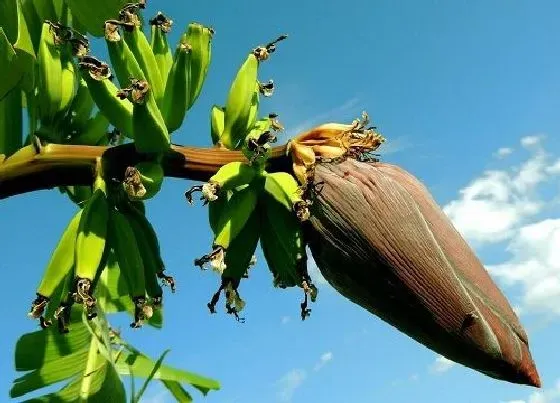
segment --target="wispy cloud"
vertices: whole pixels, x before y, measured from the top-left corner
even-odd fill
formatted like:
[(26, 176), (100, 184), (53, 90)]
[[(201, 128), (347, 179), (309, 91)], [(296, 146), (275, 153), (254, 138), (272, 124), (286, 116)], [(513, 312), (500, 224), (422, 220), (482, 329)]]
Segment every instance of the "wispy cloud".
[(529, 158), (521, 164), (510, 169), (486, 171), (460, 191), (460, 197), (444, 206), (444, 211), (450, 218), (458, 229), (468, 240), (479, 244), (498, 242), (510, 239), (516, 234), (516, 230), (530, 218), (541, 212), (546, 203), (538, 192), (540, 186), (551, 180), (556, 168), (549, 155), (539, 146), (543, 136), (530, 136), (522, 139), (521, 144), (529, 144), (533, 147)]
[(494, 154), (494, 156), (499, 159), (504, 158), (512, 154), (514, 150), (512, 149), (514, 148), (506, 147), (500, 147)]
[(322, 368), (329, 362), (333, 359), (333, 353), (329, 351), (322, 354), (319, 360), (315, 365), (314, 367), (314, 371), (318, 371)]
[(290, 316), (283, 316), (281, 319), (281, 324), (286, 324), (291, 320)]
[(545, 136), (540, 134), (538, 135), (531, 135), (521, 138), (521, 145), (526, 148), (534, 147), (535, 146), (540, 145), (540, 144), (545, 137)]
[[(316, 115), (301, 122), (291, 129), (287, 129), (286, 137), (291, 137), (314, 127), (320, 124), (327, 123), (333, 120), (337, 122), (344, 123), (344, 122), (340, 120), (345, 118), (345, 114), (351, 110), (355, 109), (360, 101), (359, 97), (354, 97), (347, 100), (341, 104), (326, 111)], [(362, 111), (358, 109), (355, 118), (359, 118)]]
[(460, 191), (460, 198), (447, 204), (444, 209), (462, 235), (475, 244), (481, 245), (503, 241), (507, 242), (506, 250), (510, 256), (502, 263), (487, 265), (488, 272), (506, 286), (516, 286), (516, 290), (520, 290), (516, 304), (516, 310), (524, 315), (528, 313), (539, 313), (551, 319), (560, 315), (560, 251), (557, 246), (560, 242), (560, 216), (545, 216), (553, 204), (553, 200), (546, 200), (546, 189), (555, 184), (560, 173), (560, 159), (554, 158), (546, 151), (543, 143), (546, 138), (543, 134), (523, 137), (519, 143), (531, 153), (527, 160), (509, 169), (497, 170), (485, 172)]
[(277, 395), (278, 401), (283, 403), (287, 403), (291, 402), (295, 391), (299, 388), (307, 377), (307, 374), (305, 370), (298, 368), (291, 370), (282, 376), (276, 383), (279, 387), (279, 391)]
[(430, 367), (430, 372), (437, 374), (440, 374), (449, 371), (452, 367), (456, 365), (456, 363), (448, 359), (441, 355), (438, 355), (435, 360)]

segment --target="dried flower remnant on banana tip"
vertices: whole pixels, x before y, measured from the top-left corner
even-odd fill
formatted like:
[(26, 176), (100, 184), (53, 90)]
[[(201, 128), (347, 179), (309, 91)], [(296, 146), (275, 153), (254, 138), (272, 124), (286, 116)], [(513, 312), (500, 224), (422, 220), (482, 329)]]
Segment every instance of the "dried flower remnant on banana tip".
[(369, 117), (367, 113), (363, 111), (361, 119), (355, 119), (351, 124), (329, 123), (321, 125), (299, 135), (289, 141), (286, 152), (292, 159), (294, 173), (301, 184), (306, 187), (313, 174), (313, 170), (316, 162), (338, 162), (347, 158), (368, 159), (371, 152), (376, 150), (385, 140), (377, 131), (375, 127), (368, 127)]

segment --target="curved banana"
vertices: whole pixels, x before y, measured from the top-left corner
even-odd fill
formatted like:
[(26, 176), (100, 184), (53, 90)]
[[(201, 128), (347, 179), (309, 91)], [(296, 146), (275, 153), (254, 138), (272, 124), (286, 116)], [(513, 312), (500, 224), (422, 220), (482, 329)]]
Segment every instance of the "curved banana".
[(198, 98), (200, 94), (207, 75), (211, 59), (212, 43), (214, 32), (212, 28), (204, 26), (198, 23), (189, 23), (187, 31), (187, 42), (190, 46), (191, 50), (188, 66), (188, 75), (189, 79), (188, 88), (188, 96), (187, 111), (191, 108)]
[(92, 187), (87, 185), (77, 185), (75, 186), (64, 186), (60, 187), (61, 192), (65, 193), (71, 201), (81, 208), (83, 208), (86, 202), (90, 199), (93, 194)]
[(167, 33), (170, 32), (173, 21), (160, 12), (158, 12), (156, 16), (149, 21), (151, 26), (151, 42), (150, 44), (155, 57), (163, 84), (165, 89), (169, 72), (173, 63), (173, 56), (167, 40)]
[(258, 195), (258, 189), (250, 185), (238, 190), (232, 191), (231, 195), (221, 210), (220, 216), (215, 226), (215, 235), (213, 243), (213, 251), (209, 254), (195, 260), (195, 265), (200, 266), (202, 269), (206, 263), (210, 263), (211, 267), (218, 272), (222, 274), (226, 267), (224, 259), (231, 242), (237, 237), (249, 219), (256, 206)]
[(133, 104), (127, 99), (120, 99), (117, 95), (120, 91), (110, 80), (111, 73), (107, 64), (89, 57), (87, 61), (83, 60), (79, 63), (82, 70), (82, 76), (86, 82), (91, 95), (99, 109), (112, 125), (128, 138), (134, 139), (133, 124)]
[(43, 22), (37, 57), (38, 65), (38, 72), (37, 92), (39, 107), (39, 117), (44, 122), (51, 123), (55, 116), (58, 112), (62, 101), (62, 71), (60, 41), (61, 40), (54, 25), (49, 22)]
[(35, 318), (42, 317), (46, 307), (55, 291), (71, 271), (75, 262), (75, 245), (83, 210), (79, 209), (69, 222), (51, 256), (44, 272), (43, 277), (36, 291), (37, 297), (33, 302), (28, 316)]
[(257, 81), (257, 74), (259, 63), (257, 56), (253, 53), (250, 53), (239, 70), (231, 85), (225, 107), (224, 122), (224, 128), (221, 134), (220, 141), (225, 147), (232, 150), (237, 149), (240, 143), (244, 139), (249, 123), (255, 90), (255, 84)]
[(138, 61), (126, 42), (122, 37), (119, 31), (119, 26), (118, 21), (109, 20), (105, 22), (105, 39), (112, 67), (113, 70), (121, 87), (128, 87), (131, 83), (131, 78), (142, 79), (147, 79)]
[(224, 128), (224, 120), (225, 108), (215, 105), (213, 105), (211, 109), (210, 118), (211, 139), (213, 144), (215, 145), (219, 143), (221, 134)]
[(195, 191), (201, 191), (203, 200), (212, 202), (218, 199), (220, 193), (228, 191), (240, 186), (248, 184), (256, 177), (257, 171), (254, 167), (243, 162), (232, 162), (223, 166), (209, 179), (208, 183), (201, 185), (193, 186), (190, 190), (185, 193), (188, 202), (192, 204), (192, 193)]
[[(163, 117), (152, 92), (150, 85), (144, 80), (133, 80), (131, 87), (126, 90), (133, 104), (133, 112), (132, 121), (135, 147), (138, 152), (148, 154), (160, 154), (170, 150), (170, 137)], [(121, 89), (121, 93), (125, 92)]]
[(71, 44), (65, 43), (61, 45), (61, 73), (60, 82), (61, 88), (60, 92), (61, 96), (60, 102), (57, 113), (58, 116), (64, 116), (64, 115), (70, 107), (78, 89), (78, 77), (75, 64), (72, 55)]
[(76, 136), (70, 139), (72, 144), (87, 145), (106, 145), (108, 142), (108, 130), (110, 123), (109, 121), (101, 111), (98, 111), (96, 115), (88, 120), (83, 130)]
[(171, 68), (166, 79), (165, 93), (162, 105), (161, 112), (168, 130), (171, 133), (179, 128), (183, 121), (188, 108), (189, 82), (188, 69), (191, 49), (189, 44), (186, 41), (186, 35), (183, 35), (175, 51)]
[[(149, 84), (152, 89), (154, 99), (157, 106), (161, 106), (164, 93), (164, 86), (161, 77), (156, 59), (151, 47), (146, 36), (139, 26), (135, 24), (132, 26), (125, 26), (123, 33), (124, 40), (134, 55), (145, 76), (145, 79)], [(135, 79), (140, 79), (141, 77), (136, 76)]]
[[(258, 92), (262, 89), (258, 82), (257, 75), (260, 62), (268, 59), (270, 53), (275, 52), (275, 44), (279, 41), (284, 40), (287, 36), (283, 35), (276, 40), (264, 46), (260, 46), (256, 48), (249, 54), (237, 73), (230, 87), (225, 107), (224, 128), (220, 139), (222, 144), (229, 149), (238, 149), (246, 135), (248, 130), (251, 126), (251, 123), (256, 117), (255, 107), (258, 109)], [(256, 93), (257, 99), (255, 100)]]
[(275, 173), (266, 173), (265, 177), (264, 190), (277, 202), (281, 204), (289, 211), (294, 211), (297, 217), (300, 221), (304, 221), (308, 220), (310, 216), (309, 208), (309, 202), (303, 198), (303, 191), (293, 176), (286, 172), (277, 172)]
[(303, 287), (305, 298), (301, 305), (302, 321), (309, 315), (311, 310), (307, 308), (307, 296), (311, 294), (311, 300), (315, 301), (317, 294), (317, 289), (312, 283), (307, 271), (307, 256), (303, 230), (300, 222), (284, 202), (279, 201), (275, 194), (270, 192), (266, 187), (269, 178), (267, 174), (263, 185), (264, 189), (259, 200), (259, 206), (262, 206), (261, 215), (261, 247), (269, 268), (273, 274), (275, 286), (283, 288), (296, 286)]
[(91, 95), (86, 82), (82, 77), (79, 77), (76, 93), (69, 110), (70, 126), (72, 132), (83, 132), (88, 125), (88, 120), (90, 119), (91, 113), (95, 105), (95, 103)]
[(157, 194), (161, 188), (164, 178), (164, 172), (160, 163), (156, 161), (146, 161), (138, 163), (135, 167), (127, 167), (125, 174), (125, 178), (123, 182), (123, 186), (125, 191), (131, 200), (146, 200), (151, 198)]
[(146, 319), (150, 317), (152, 313), (151, 307), (146, 305), (145, 276), (145, 272), (142, 259), (134, 233), (130, 223), (126, 216), (120, 211), (112, 209), (109, 224), (112, 238), (114, 242), (114, 251), (122, 274), (128, 283), (135, 309), (134, 316), (134, 321), (130, 326), (136, 328), (141, 327)]
[(86, 203), (81, 218), (76, 239), (75, 254), (75, 269), (76, 283), (75, 298), (76, 302), (83, 304), (90, 319), (96, 315), (94, 311), (96, 303), (93, 293), (93, 283), (99, 269), (105, 266), (101, 264), (106, 251), (106, 243), (109, 214), (109, 207), (106, 195), (105, 185), (101, 179), (97, 178), (94, 187), (94, 191), (92, 196)]
[(126, 217), (134, 233), (136, 241), (143, 263), (145, 283), (147, 296), (151, 299), (152, 304), (154, 308), (158, 308), (162, 306), (163, 292), (162, 288), (159, 283), (157, 274), (160, 270), (158, 245), (154, 245), (150, 238), (149, 234), (145, 234), (145, 228), (141, 221), (143, 216), (136, 211), (129, 203), (124, 203), (122, 207), (121, 211)]

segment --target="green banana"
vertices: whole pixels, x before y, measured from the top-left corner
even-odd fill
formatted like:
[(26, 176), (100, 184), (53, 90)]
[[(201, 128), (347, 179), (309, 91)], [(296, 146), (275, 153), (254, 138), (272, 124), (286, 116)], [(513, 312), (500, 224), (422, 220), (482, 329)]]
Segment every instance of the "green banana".
[(195, 260), (195, 265), (202, 267), (209, 262), (212, 268), (222, 274), (226, 267), (224, 259), (231, 242), (237, 237), (249, 219), (256, 206), (258, 195), (257, 188), (250, 185), (238, 190), (232, 191), (231, 195), (222, 209), (214, 231), (213, 251), (209, 254)]
[(194, 186), (184, 194), (189, 204), (192, 204), (192, 193), (195, 191), (201, 191), (202, 195), (202, 199), (206, 202), (212, 202), (219, 198), (219, 193), (231, 190), (240, 186), (249, 184), (257, 175), (257, 170), (253, 167), (243, 162), (234, 161), (223, 166), (210, 178), (208, 182), (202, 185), (198, 185)]
[(47, 265), (42, 279), (36, 290), (37, 297), (33, 302), (28, 316), (35, 318), (41, 318), (50, 299), (64, 279), (71, 271), (75, 262), (75, 249), (78, 232), (83, 210), (79, 209), (74, 215), (67, 225), (52, 254)]
[(302, 321), (309, 315), (311, 310), (307, 308), (307, 298), (309, 293), (312, 303), (317, 298), (317, 289), (312, 283), (307, 271), (307, 261), (306, 246), (302, 227), (300, 221), (293, 213), (286, 203), (282, 201), (280, 192), (274, 186), (275, 191), (271, 193), (271, 187), (266, 185), (272, 183), (268, 175), (263, 178), (263, 191), (260, 195), (259, 202), (259, 209), (261, 213), (260, 241), (261, 247), (269, 268), (274, 277), (274, 285), (283, 288), (296, 286), (304, 288), (305, 298), (301, 305)]
[(42, 27), (41, 36), (39, 44), (39, 49), (37, 57), (38, 63), (38, 81), (37, 90), (39, 105), (39, 115), (41, 120), (45, 122), (50, 123), (58, 112), (62, 101), (62, 71), (60, 41), (62, 40), (59, 36), (56, 27), (49, 22), (43, 22)]
[(171, 133), (179, 128), (183, 121), (188, 108), (188, 66), (191, 48), (186, 41), (186, 35), (183, 35), (175, 51), (171, 69), (168, 74), (167, 83), (165, 87), (165, 94), (162, 105), (161, 112), (168, 130)]
[(163, 292), (162, 288), (159, 283), (157, 274), (160, 270), (160, 265), (158, 253), (158, 246), (150, 242), (149, 235), (144, 233), (144, 225), (139, 221), (143, 218), (139, 214), (132, 206), (127, 203), (121, 210), (126, 217), (134, 233), (136, 241), (142, 260), (143, 265), (146, 290), (147, 295), (152, 299), (152, 305), (156, 308), (162, 306)]
[(242, 65), (231, 85), (225, 106), (224, 123), (224, 127), (219, 141), (227, 148), (232, 150), (237, 149), (242, 139), (244, 139), (249, 123), (257, 79), (257, 74), (259, 61), (254, 53), (250, 53)]
[(138, 163), (135, 167), (127, 167), (125, 174), (125, 178), (123, 182), (123, 188), (131, 200), (146, 200), (151, 198), (157, 194), (161, 188), (164, 178), (164, 172), (160, 163), (156, 161), (146, 161)]
[(60, 103), (57, 114), (59, 117), (63, 117), (66, 113), (71, 105), (77, 90), (78, 78), (74, 62), (72, 56), (72, 52), (68, 43), (61, 44), (61, 75), (60, 79), (61, 91), (60, 89), (61, 96)]
[(9, 91), (7, 95), (0, 101), (0, 154), (4, 154), (6, 158), (12, 155), (22, 147), (22, 132), (23, 128), (22, 123), (22, 90), (17, 86)]
[(76, 302), (83, 304), (90, 319), (95, 316), (94, 310), (96, 302), (93, 296), (93, 284), (94, 280), (99, 273), (99, 269), (103, 266), (102, 261), (105, 254), (108, 222), (109, 216), (109, 207), (106, 195), (105, 185), (102, 179), (98, 177), (95, 182), (93, 194), (91, 198), (85, 204), (81, 218), (76, 239), (75, 254), (75, 269), (76, 283), (75, 298)]
[(224, 128), (224, 120), (225, 108), (215, 105), (211, 109), (210, 123), (211, 135), (212, 143), (215, 145), (219, 143), (221, 134)]
[(119, 91), (119, 98), (130, 97), (133, 104), (133, 112), (132, 121), (134, 136), (134, 142), (136, 150), (140, 153), (149, 154), (160, 154), (170, 150), (170, 142), (169, 133), (160, 110), (157, 105), (150, 86), (145, 80), (133, 80), (132, 87)]
[(276, 43), (287, 38), (287, 36), (283, 35), (274, 41), (264, 46), (260, 46), (256, 48), (249, 54), (237, 73), (230, 87), (225, 107), (224, 126), (220, 140), (223, 145), (229, 149), (238, 149), (252, 123), (256, 118), (256, 109), (258, 109), (258, 92), (268, 95), (267, 89), (272, 83), (263, 86), (258, 82), (257, 75), (260, 62), (268, 59), (270, 53), (274, 52)]
[(133, 106), (129, 99), (121, 99), (117, 96), (119, 89), (111, 82), (110, 77), (111, 74), (107, 64), (90, 57), (88, 58), (83, 58), (79, 65), (82, 70), (82, 77), (86, 82), (91, 95), (97, 106), (112, 125), (128, 138), (134, 139), (133, 126)]
[(95, 103), (91, 95), (86, 82), (82, 77), (79, 77), (76, 93), (69, 110), (69, 117), (70, 121), (69, 125), (72, 131), (81, 132), (86, 128), (95, 104)]
[(98, 111), (96, 115), (88, 120), (83, 131), (71, 139), (71, 144), (88, 145), (106, 145), (108, 142), (108, 129), (110, 122), (101, 111)]
[(130, 326), (136, 328), (141, 327), (144, 321), (151, 316), (152, 312), (151, 308), (146, 303), (146, 298), (145, 269), (133, 229), (127, 217), (121, 212), (117, 210), (111, 210), (110, 223), (111, 236), (114, 241), (114, 250), (121, 272), (128, 284), (131, 295), (135, 308), (134, 317), (134, 321)]
[(86, 201), (90, 199), (93, 194), (92, 187), (87, 185), (78, 185), (76, 186), (66, 186), (60, 187), (61, 192), (65, 193), (71, 201), (81, 208), (85, 205)]
[(170, 287), (172, 293), (175, 293), (175, 281), (173, 277), (165, 274), (165, 265), (162, 258), (160, 246), (157, 235), (153, 227), (145, 215), (145, 207), (142, 202), (134, 201), (129, 201), (127, 205), (129, 214), (134, 217), (136, 221), (141, 227), (142, 231), (148, 242), (152, 247), (154, 251), (154, 255), (157, 261), (157, 266), (158, 268), (156, 274), (161, 281), (162, 285)]
[[(144, 74), (146, 80), (149, 84), (157, 107), (161, 106), (164, 93), (164, 88), (163, 84), (155, 56), (144, 33), (138, 25), (134, 24), (133, 26), (125, 26), (123, 36), (125, 41), (135, 57)], [(141, 77), (136, 76), (135, 79), (141, 79)]]
[(191, 52), (188, 65), (188, 75), (189, 79), (188, 88), (188, 96), (187, 111), (193, 106), (200, 94), (207, 75), (211, 59), (212, 47), (212, 40), (214, 33), (213, 29), (198, 23), (189, 23), (187, 31), (187, 41), (191, 48)]
[(118, 21), (109, 20), (105, 24), (105, 40), (113, 70), (121, 87), (126, 87), (130, 85), (132, 78), (141, 79), (147, 79), (135, 56), (130, 49), (128, 45), (120, 35)]
[(290, 174), (286, 172), (277, 172), (275, 173), (266, 173), (265, 177), (264, 190), (268, 194), (277, 202), (284, 206), (289, 211), (294, 211), (297, 217), (300, 221), (304, 221), (308, 220), (310, 215), (309, 208), (309, 203), (303, 197), (303, 191), (294, 177)]
[(151, 42), (150, 44), (155, 57), (163, 84), (165, 89), (169, 72), (173, 63), (173, 56), (167, 40), (167, 34), (171, 29), (173, 22), (159, 11), (156, 16), (149, 21), (151, 26)]

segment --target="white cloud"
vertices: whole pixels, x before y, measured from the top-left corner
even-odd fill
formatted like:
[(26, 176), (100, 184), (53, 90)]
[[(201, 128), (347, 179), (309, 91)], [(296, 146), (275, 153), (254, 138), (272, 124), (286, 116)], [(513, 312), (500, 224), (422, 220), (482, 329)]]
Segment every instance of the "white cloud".
[(511, 400), (503, 403), (556, 403), (560, 402), (560, 379), (558, 379), (553, 387), (549, 389), (536, 391), (532, 393), (527, 400)]
[(560, 159), (558, 159), (551, 165), (546, 168), (546, 172), (551, 175), (553, 175), (560, 174)]
[[(555, 166), (549, 162), (549, 155), (540, 149), (533, 152), (529, 159), (520, 165), (509, 170), (498, 170), (486, 171), (460, 191), (460, 197), (448, 203), (443, 208), (461, 234), (471, 242), (486, 243), (500, 242), (509, 239), (515, 235), (515, 231), (530, 218), (541, 211), (546, 203), (538, 195), (538, 186), (545, 183), (551, 179), (551, 168)], [(525, 143), (535, 144), (535, 139), (529, 140), (525, 139)]]
[(506, 249), (511, 253), (511, 258), (504, 263), (487, 267), (488, 271), (494, 276), (500, 279), (507, 285), (520, 285), (522, 290), (521, 301), (521, 311), (526, 311), (560, 315), (560, 219), (547, 219), (521, 227)]
[(281, 323), (283, 324), (287, 324), (290, 320), (291, 319), (290, 316), (283, 316), (281, 319)]
[(314, 370), (317, 371), (319, 370), (329, 362), (333, 359), (333, 353), (329, 351), (330, 352), (325, 352), (325, 353), (321, 355), (319, 362), (315, 365)]
[(452, 367), (456, 365), (456, 363), (455, 362), (448, 359), (441, 355), (438, 355), (435, 360), (431, 366), (430, 369), (432, 373), (443, 373), (449, 371)]
[(280, 389), (277, 396), (279, 401), (283, 403), (288, 403), (292, 401), (293, 395), (297, 388), (301, 386), (307, 376), (306, 370), (300, 369), (292, 369), (276, 382)]
[(531, 136), (526, 136), (522, 138), (520, 142), (523, 147), (527, 148), (532, 147), (536, 145), (539, 145), (544, 136), (540, 135), (529, 135)]
[(504, 158), (507, 156), (508, 156), (513, 153), (514, 150), (512, 148), (506, 147), (501, 147), (503, 148), (499, 148), (494, 154), (495, 157), (500, 158)]

